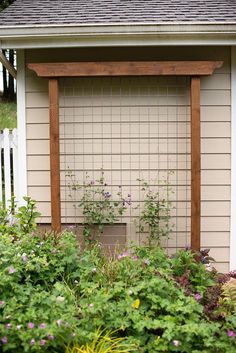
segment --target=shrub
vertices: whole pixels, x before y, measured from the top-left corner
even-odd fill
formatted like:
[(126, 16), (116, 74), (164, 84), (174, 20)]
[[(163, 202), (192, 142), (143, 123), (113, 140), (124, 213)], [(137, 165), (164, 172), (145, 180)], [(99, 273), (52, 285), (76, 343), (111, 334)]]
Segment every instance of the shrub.
[(41, 236), (34, 233), (25, 234), (17, 232), (17, 236), (7, 234), (1, 235), (0, 241), (0, 337), (3, 352), (16, 351), (20, 353), (30, 351), (40, 352), (46, 350), (50, 352), (53, 347), (63, 347), (65, 342), (73, 339), (72, 335), (77, 324), (76, 313), (76, 298), (69, 284), (78, 276), (76, 264), (77, 260), (78, 248), (74, 234), (65, 233), (55, 239), (52, 234)]
[[(106, 264), (106, 259), (98, 258), (94, 253), (84, 252), (83, 268), (78, 286), (79, 320), (79, 336), (83, 344), (90, 339), (97, 327), (105, 327), (111, 330), (120, 330), (120, 335), (125, 337), (131, 344), (135, 344), (138, 352), (219, 352), (223, 353), (235, 346), (236, 342), (229, 334), (235, 331), (235, 324), (223, 321), (213, 322), (208, 320), (203, 311), (204, 307), (201, 302), (207, 290), (214, 282), (214, 274), (207, 272), (204, 265), (196, 262), (190, 251), (182, 252), (172, 259), (168, 258), (162, 249), (137, 248), (119, 255), (118, 257), (112, 260), (113, 272)], [(175, 269), (177, 265), (177, 258), (180, 263), (186, 262), (183, 271), (189, 271), (189, 278), (190, 288), (187, 294), (185, 288), (177, 281)], [(202, 280), (200, 274), (204, 275)], [(199, 270), (194, 271), (198, 266)]]
[[(104, 255), (99, 245), (90, 246), (82, 252), (79, 247), (74, 234), (66, 232), (59, 235), (52, 233), (40, 235), (35, 229), (35, 222), (30, 221), (33, 212), (27, 211), (30, 216), (23, 215), (26, 209), (22, 209), (23, 214), (15, 225), (6, 223), (0, 237), (0, 352), (39, 352), (58, 353), (70, 350), (88, 352), (93, 345), (102, 347), (107, 333), (110, 339), (137, 353), (179, 352), (184, 353), (235, 353), (236, 347), (235, 289), (234, 272), (224, 276), (212, 271), (207, 271), (205, 264), (196, 260), (196, 255), (189, 250), (182, 250), (170, 259), (161, 247), (133, 247), (122, 253), (109, 258)], [(117, 352), (122, 347), (116, 346)], [(111, 335), (115, 330), (116, 336)]]

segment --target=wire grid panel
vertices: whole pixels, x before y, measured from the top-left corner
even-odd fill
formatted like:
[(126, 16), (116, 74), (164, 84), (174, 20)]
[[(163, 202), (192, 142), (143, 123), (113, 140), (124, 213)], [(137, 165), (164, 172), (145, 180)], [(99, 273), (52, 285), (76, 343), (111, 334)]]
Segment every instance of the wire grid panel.
[(138, 232), (137, 221), (142, 211), (145, 196), (141, 186), (140, 179), (148, 182), (155, 191), (163, 183), (167, 182), (172, 191), (167, 193), (166, 188), (160, 188), (161, 196), (172, 201), (171, 219), (172, 229), (169, 239), (165, 239), (163, 243), (171, 252), (190, 243), (191, 173), (189, 79), (184, 77), (111, 77), (109, 78), (85, 78), (61, 79), (60, 84), (60, 132), (62, 215), (62, 224), (82, 223), (82, 211), (75, 206), (82, 195), (77, 192), (71, 190), (69, 186), (71, 181), (69, 175), (73, 175), (73, 182), (82, 184), (86, 177), (96, 184), (96, 180), (101, 176), (102, 170), (110, 193), (114, 196), (121, 185), (123, 195), (131, 195), (132, 203), (120, 221), (127, 223), (127, 228), (130, 240), (141, 242), (147, 237), (148, 231)]

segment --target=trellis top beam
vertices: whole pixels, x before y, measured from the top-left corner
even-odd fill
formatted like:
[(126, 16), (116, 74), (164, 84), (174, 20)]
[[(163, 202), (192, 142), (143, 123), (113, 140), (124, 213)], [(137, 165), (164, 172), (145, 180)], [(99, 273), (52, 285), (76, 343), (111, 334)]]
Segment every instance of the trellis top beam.
[(114, 76), (197, 76), (212, 75), (215, 69), (219, 68), (223, 65), (223, 61), (127, 61), (122, 62), (75, 62), (53, 63), (34, 63), (28, 64), (28, 68), (36, 72), (39, 77), (45, 77), (49, 78), (52, 77), (56, 78), (63, 77), (86, 77), (91, 76), (95, 77)]

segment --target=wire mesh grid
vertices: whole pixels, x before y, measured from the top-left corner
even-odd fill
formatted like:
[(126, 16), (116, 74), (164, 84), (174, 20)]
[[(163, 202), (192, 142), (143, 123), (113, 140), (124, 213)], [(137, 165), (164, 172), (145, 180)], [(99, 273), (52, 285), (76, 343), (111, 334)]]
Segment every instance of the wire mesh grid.
[[(61, 170), (62, 224), (79, 224), (83, 221), (82, 210), (76, 207), (81, 196), (81, 191), (72, 190), (69, 186), (70, 182), (82, 184), (85, 178), (95, 184), (103, 172), (107, 188), (112, 195), (116, 195), (121, 186), (124, 198), (131, 194), (132, 205), (128, 205), (126, 212), (118, 222), (127, 224), (127, 235), (128, 241), (143, 242), (149, 233), (146, 229), (140, 232), (137, 221), (142, 212), (145, 196), (142, 186), (142, 181), (146, 181), (152, 190), (160, 190), (160, 196), (172, 202), (171, 218), (172, 230), (168, 239), (163, 239), (163, 245), (168, 248), (169, 253), (190, 243), (191, 174), (190, 137), (190, 120), (189, 79), (184, 77), (112, 77), (108, 78), (86, 78), (66, 79), (60, 80), (60, 130)], [(168, 187), (160, 187), (166, 183)]]

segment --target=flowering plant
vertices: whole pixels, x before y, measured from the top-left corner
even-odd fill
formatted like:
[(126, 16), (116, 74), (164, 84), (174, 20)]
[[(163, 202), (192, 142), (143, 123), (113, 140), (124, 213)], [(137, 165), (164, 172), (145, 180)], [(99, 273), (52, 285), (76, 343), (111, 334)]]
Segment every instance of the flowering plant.
[(100, 178), (96, 180), (91, 180), (88, 174), (86, 174), (86, 178), (82, 185), (77, 183), (70, 184), (70, 189), (81, 191), (82, 195), (76, 206), (82, 210), (83, 218), (83, 227), (84, 225), (83, 233), (84, 239), (86, 243), (90, 243), (96, 241), (99, 236), (103, 233), (104, 227), (107, 224), (111, 225), (121, 220), (127, 208), (127, 206), (131, 204), (131, 195), (128, 193), (126, 200), (123, 196), (121, 186), (119, 186), (118, 191), (114, 194), (112, 194), (110, 189), (104, 178), (104, 172), (102, 172)]
[(79, 249), (73, 234), (66, 233), (55, 239), (51, 233), (42, 235), (33, 232), (25, 234), (18, 231), (18, 237), (14, 234), (1, 234), (0, 240), (0, 352), (7, 352), (47, 352), (56, 347), (63, 347), (64, 343), (73, 339), (72, 335), (77, 324), (76, 316), (75, 295), (70, 289), (67, 283), (78, 276), (75, 265)]
[(18, 208), (14, 197), (12, 197), (11, 202), (9, 207), (7, 208), (2, 204), (0, 204), (0, 234), (12, 234), (16, 235), (21, 233), (25, 234), (32, 231), (36, 229), (36, 219), (41, 215), (36, 209), (36, 202), (29, 197), (24, 197), (25, 205)]
[[(138, 180), (141, 184), (141, 189), (144, 193), (144, 198), (143, 207), (141, 210), (140, 216), (138, 220), (138, 227), (140, 232), (143, 233), (144, 231), (148, 232), (148, 242), (149, 246), (154, 245), (159, 243), (162, 237), (168, 237), (171, 231), (172, 227), (170, 222), (171, 218), (172, 203), (169, 199), (170, 194), (172, 191), (170, 187), (166, 181), (156, 189), (152, 186), (145, 180), (140, 179)], [(164, 190), (166, 196), (162, 195)]]
[(41, 234), (36, 231), (26, 233), (22, 231), (16, 235), (9, 232), (0, 235), (0, 352), (9, 353), (16, 351), (20, 353), (30, 352), (45, 353), (64, 352), (67, 347), (76, 351), (89, 351), (99, 328), (105, 332), (115, 332), (119, 342), (124, 343), (128, 351), (135, 347), (134, 352), (153, 353), (165, 352), (170, 353), (174, 352), (185, 353), (193, 352), (220, 353), (234, 353), (236, 348), (235, 291), (235, 271), (223, 276), (214, 271), (207, 271), (204, 263), (197, 261), (196, 256), (191, 250), (182, 250), (170, 258), (160, 246), (152, 247), (132, 247), (122, 253), (107, 257), (100, 249), (98, 245), (87, 247), (81, 252), (75, 235), (67, 232), (60, 234)]

